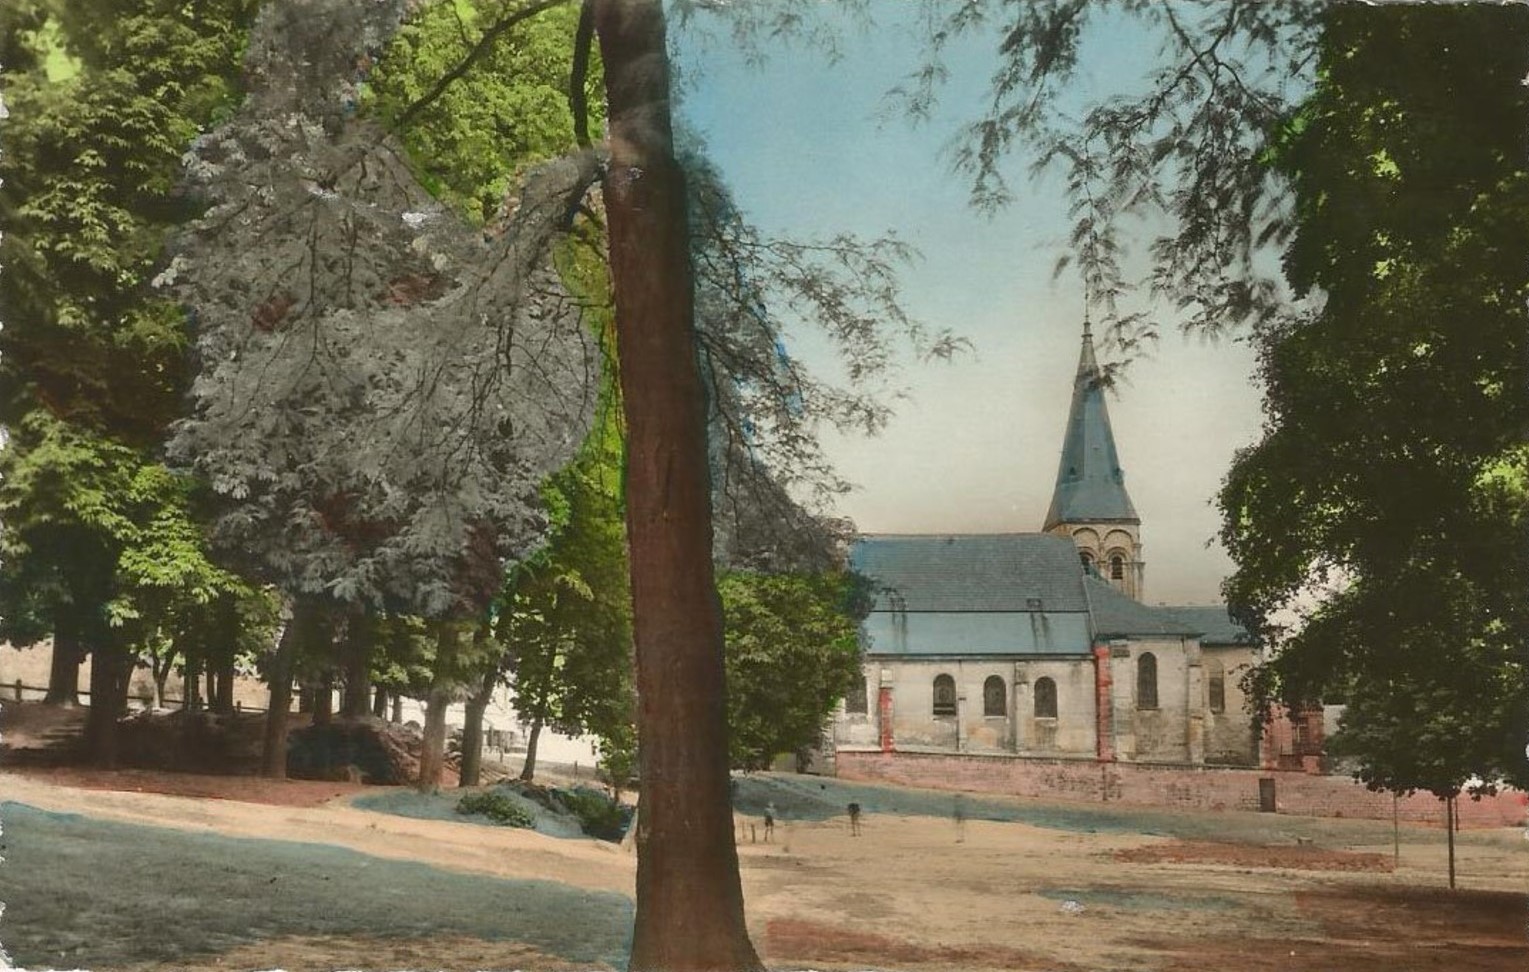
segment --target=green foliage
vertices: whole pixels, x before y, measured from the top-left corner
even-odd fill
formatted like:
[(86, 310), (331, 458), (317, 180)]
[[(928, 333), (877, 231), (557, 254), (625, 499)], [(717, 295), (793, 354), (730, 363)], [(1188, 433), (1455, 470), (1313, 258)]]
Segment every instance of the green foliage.
[[(102, 590), (114, 595), (102, 604), (106, 618), (113, 627), (122, 627), (173, 604), (206, 604), (223, 593), (246, 595), (249, 589), (237, 578), (212, 563), (190, 512), (190, 482), (158, 464), (144, 462), (137, 451), (84, 431), (39, 411), (22, 418), (0, 456), (4, 484), (0, 486), (0, 518), (6, 563), (22, 571), (99, 572)], [(79, 585), (66, 582), (56, 596), (66, 599)], [(79, 560), (93, 560), (94, 569)]]
[(592, 156), (538, 169), (526, 182), (520, 206), (498, 236), (489, 239), (437, 204), (409, 169), (397, 139), (353, 109), (357, 68), (392, 37), (406, 4), (322, 2), (268, 4), (253, 29), (247, 71), (254, 89), (228, 120), (198, 140), (187, 160), (188, 175), (208, 209), (179, 239), (177, 256), (157, 279), (197, 315), (199, 371), (191, 391), (191, 415), (177, 426), (168, 454), (204, 477), (218, 498), (213, 534), (221, 547), (244, 556), (246, 568), (289, 595), (328, 599), (351, 608), (439, 617), (473, 617), (485, 610), (500, 585), (502, 561), (523, 555), (542, 533), (536, 491), (546, 474), (566, 462), (586, 426), (588, 401), (582, 390), (591, 351), (573, 305), (547, 264), (564, 215), (597, 175)]
[[(490, 51), (428, 106), (416, 114), (401, 133), (417, 172), (433, 194), (480, 225), (495, 222), (517, 190), (527, 165), (555, 156), (573, 146), (573, 127), (567, 96), (578, 4), (549, 9), (508, 31)], [(435, 0), (416, 13), (396, 34), (368, 81), (362, 102), (391, 127), (409, 107), (463, 60), (488, 28), (524, 5), (514, 0)], [(601, 120), (603, 80), (596, 51), (586, 81), (593, 130)]]
[(843, 573), (773, 575), (735, 571), (722, 573), (717, 580), (725, 617), (729, 728), (732, 759), (735, 768), (763, 769), (779, 754), (798, 752), (817, 745), (830, 712), (862, 672), (858, 631), (860, 598), (854, 576)]
[[(0, 167), (0, 211), (7, 228), (0, 245), (0, 300), (8, 310), (5, 330), (0, 331), (0, 370), (7, 391), (0, 399), (0, 420), (12, 422), (36, 406), (139, 445), (152, 444), (178, 410), (184, 387), (185, 324), (178, 309), (147, 291), (167, 234), (188, 212), (175, 193), (185, 148), (215, 111), (229, 102), (252, 3), (221, 0), (191, 6), (159, 0), (77, 0), (58, 4), (21, 3), (32, 14), (0, 20), (0, 48), (30, 54), (3, 64), (9, 116)], [(70, 72), (57, 69), (62, 51), (73, 58)]]
[[(1361, 777), (1375, 787), (1454, 794), (1470, 776), (1525, 782), (1523, 743), (1529, 735), (1529, 619), (1529, 551), (1521, 533), (1526, 510), (1524, 429), (1529, 427), (1529, 266), (1529, 144), (1523, 124), (1529, 105), (1521, 80), (1529, 70), (1529, 12), (1521, 7), (1336, 8), (1324, 15), (1319, 84), (1276, 155), (1295, 187), (1297, 224), (1284, 264), (1294, 287), (1326, 296), (1321, 310), (1261, 336), (1261, 367), (1269, 421), (1263, 441), (1238, 456), (1221, 493), (1223, 539), (1239, 568), (1224, 588), (1231, 603), (1280, 653), (1253, 678), (1259, 696), (1296, 704), (1340, 698), (1348, 707), (1332, 749), (1355, 760)], [(1305, 623), (1282, 625), (1293, 612)]]
[(533, 816), (512, 797), (506, 794), (492, 791), (465, 794), (456, 805), (456, 812), (465, 815), (475, 814), (485, 816), (499, 825), (524, 829), (528, 829), (534, 826)]
[(607, 841), (619, 841), (624, 834), (628, 821), (628, 810), (605, 794), (595, 790), (584, 788), (559, 791), (559, 795), (564, 805), (578, 820), (582, 831), (588, 836)]
[(502, 597), (496, 636), (508, 646), (516, 710), (524, 721), (539, 721), (563, 733), (597, 735), (606, 751), (628, 731), (633, 714), (631, 613), (628, 591), (628, 567), (621, 474), (624, 451), (614, 380), (608, 378), (594, 428), (575, 461), (550, 479), (543, 491), (554, 524), (548, 546), (510, 571)]

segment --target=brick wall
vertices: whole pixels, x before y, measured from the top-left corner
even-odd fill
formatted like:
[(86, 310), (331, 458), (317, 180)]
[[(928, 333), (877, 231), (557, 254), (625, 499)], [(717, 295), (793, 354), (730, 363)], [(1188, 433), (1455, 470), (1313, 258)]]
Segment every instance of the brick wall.
[[(900, 752), (888, 754), (842, 750), (836, 756), (838, 777), (845, 779), (1030, 797), (1207, 810), (1259, 810), (1259, 779), (1274, 778), (1278, 813), (1309, 816), (1391, 819), (1394, 799), (1387, 793), (1375, 793), (1347, 777), (1235, 769), (1186, 767), (1024, 757)], [(1510, 791), (1478, 801), (1463, 797), (1457, 802), (1462, 827), (1517, 826), (1526, 820), (1529, 793)], [(1404, 821), (1443, 825), (1444, 804), (1427, 793), (1401, 797), (1396, 803), (1397, 816)]]

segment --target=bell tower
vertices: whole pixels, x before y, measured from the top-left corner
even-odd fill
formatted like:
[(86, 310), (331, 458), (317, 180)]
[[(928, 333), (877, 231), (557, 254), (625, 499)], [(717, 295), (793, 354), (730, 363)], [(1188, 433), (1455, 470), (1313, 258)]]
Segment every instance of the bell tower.
[(1072, 538), (1086, 567), (1130, 597), (1140, 600), (1144, 592), (1144, 567), (1140, 537), (1140, 520), (1126, 490), (1106, 406), (1103, 376), (1096, 359), (1089, 322), (1085, 318), (1082, 343), (1052, 501), (1042, 531)]

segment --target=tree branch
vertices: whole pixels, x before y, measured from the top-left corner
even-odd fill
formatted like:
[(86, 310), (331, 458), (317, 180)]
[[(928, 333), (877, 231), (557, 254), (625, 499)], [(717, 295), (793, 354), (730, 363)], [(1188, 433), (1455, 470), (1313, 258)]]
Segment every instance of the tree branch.
[(429, 91), (411, 104), (399, 117), (393, 127), (401, 130), (421, 111), (440, 97), (451, 84), (465, 75), (477, 61), (486, 55), (501, 36), (514, 26), (568, 0), (539, 0), (530, 5), (508, 15), (487, 30), (464, 59), (439, 79)]
[(588, 132), (588, 103), (586, 86), (590, 51), (593, 35), (593, 0), (583, 0), (575, 37), (569, 83), (568, 96), (576, 141), (579, 147), (588, 149), (591, 145)]

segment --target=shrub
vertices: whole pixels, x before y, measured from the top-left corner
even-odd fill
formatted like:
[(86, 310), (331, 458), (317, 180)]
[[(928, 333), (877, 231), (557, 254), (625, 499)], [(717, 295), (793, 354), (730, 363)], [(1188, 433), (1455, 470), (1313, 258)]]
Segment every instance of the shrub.
[(585, 835), (608, 841), (622, 840), (628, 821), (626, 809), (604, 794), (594, 790), (580, 788), (562, 791), (560, 796), (570, 812), (577, 818)]
[(483, 792), (464, 795), (455, 808), (460, 815), (476, 814), (484, 816), (500, 825), (519, 828), (531, 828), (534, 823), (531, 814), (511, 797), (503, 793)]

